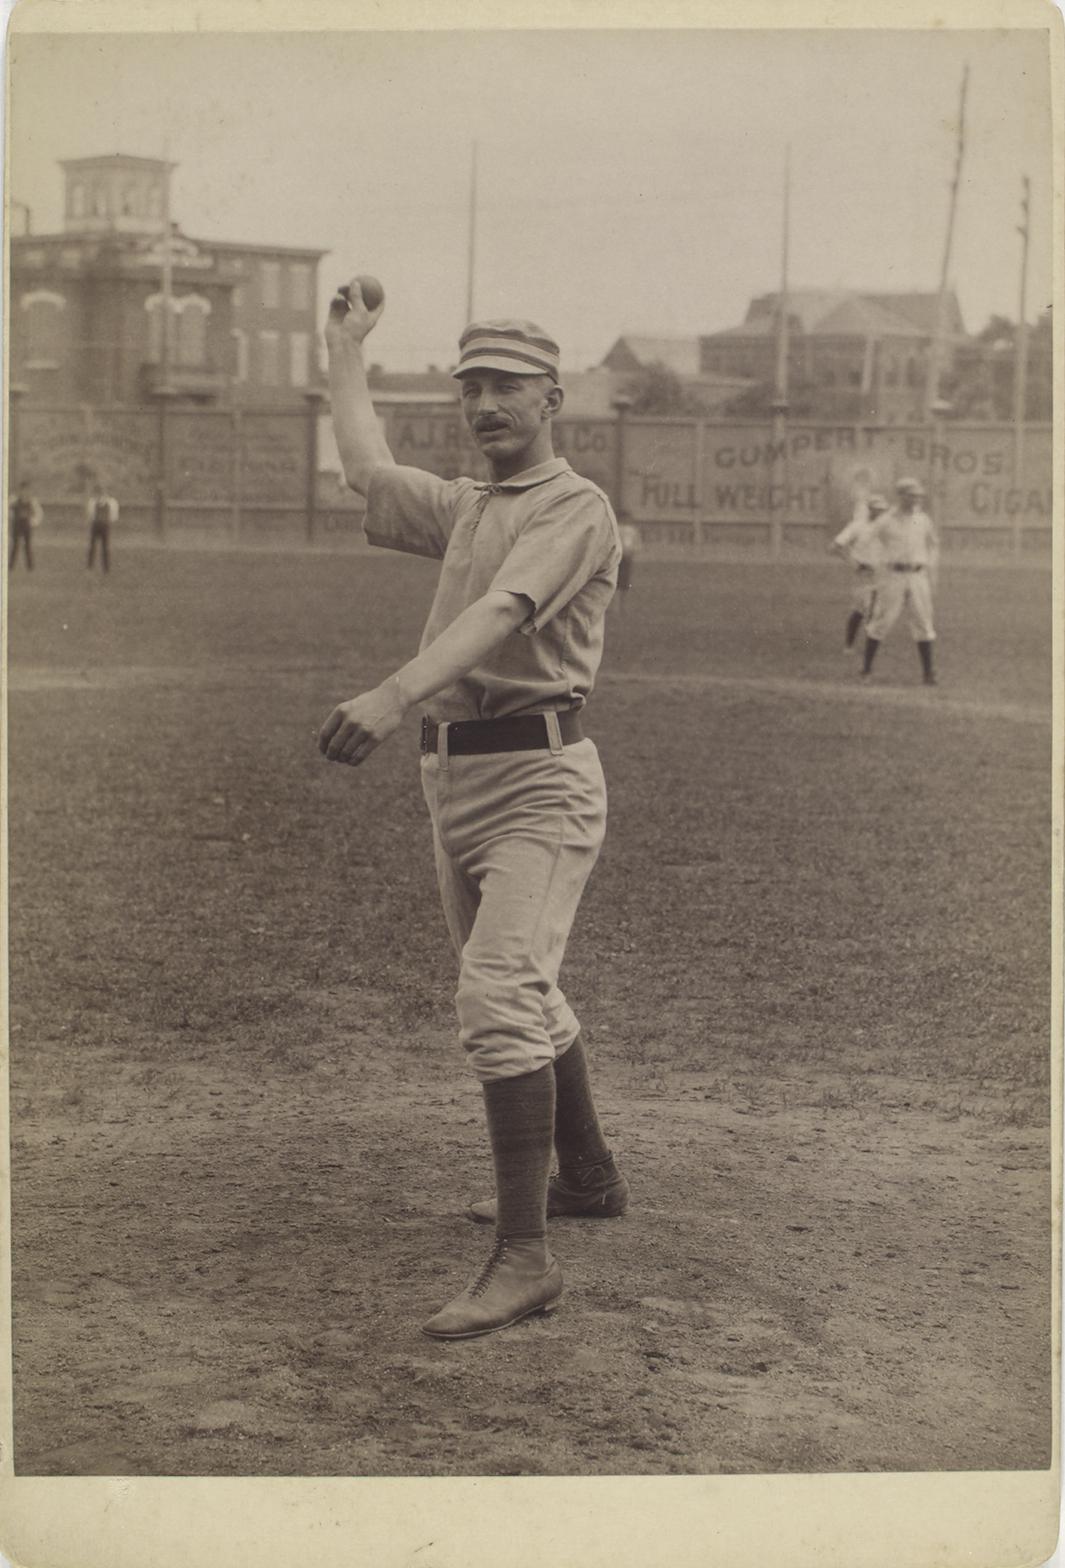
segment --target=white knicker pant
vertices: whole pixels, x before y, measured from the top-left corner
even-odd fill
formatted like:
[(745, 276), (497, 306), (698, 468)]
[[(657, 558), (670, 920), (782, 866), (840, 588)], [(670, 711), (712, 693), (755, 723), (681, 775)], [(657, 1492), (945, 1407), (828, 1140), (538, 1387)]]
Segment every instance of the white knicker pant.
[(444, 768), (434, 753), (422, 758), (422, 785), (433, 823), (437, 875), (445, 916), (461, 965), (456, 1001), (461, 1041), (480, 1081), (531, 1073), (550, 1062), (572, 1044), (580, 1027), (557, 982), (575, 912), (605, 836), (606, 785), (595, 744), (587, 738), (562, 749), (450, 756)]
[(935, 639), (931, 587), (927, 569), (910, 572), (897, 572), (887, 568), (878, 577), (872, 607), (867, 624), (867, 635), (877, 641), (883, 640), (894, 625), (905, 604), (913, 637), (917, 641), (930, 641)]
[(855, 569), (851, 602), (851, 609), (867, 619), (871, 612), (876, 583), (876, 571), (870, 567), (856, 567)]

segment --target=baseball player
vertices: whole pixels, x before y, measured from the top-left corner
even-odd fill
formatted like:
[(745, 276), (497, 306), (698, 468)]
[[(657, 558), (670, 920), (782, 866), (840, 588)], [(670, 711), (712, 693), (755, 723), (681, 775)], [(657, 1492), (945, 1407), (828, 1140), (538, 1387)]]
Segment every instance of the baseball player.
[[(581, 712), (593, 686), (621, 552), (616, 521), (604, 493), (553, 453), (552, 422), (562, 404), (558, 347), (543, 329), (525, 320), (488, 321), (465, 328), (456, 371), (464, 417), (492, 475), (488, 483), (452, 479), (394, 464), (367, 391), (362, 345), (384, 306), (368, 309), (357, 278), (331, 304), (326, 331), (334, 428), (346, 482), (366, 498), (365, 532), (369, 543), (441, 559), (440, 576), (418, 655), (376, 689), (336, 706), (320, 732), (319, 747), (329, 760), (358, 766), (396, 729), (409, 708), (422, 709), (422, 785), (433, 827), (438, 886), (460, 965), (456, 1001), (461, 1041), (482, 1089), (495, 1175), (495, 1199), (473, 1205), (470, 1217), (495, 1223), (495, 1243), (483, 1267), (462, 1291), (422, 1326), (433, 1338), (464, 1339), (492, 1332), (557, 1304), (563, 1279), (545, 1239), (548, 1213), (604, 1217), (624, 1211), (628, 1189), (599, 1127), (578, 1022), (557, 983), (561, 961), (583, 888), (599, 853), (605, 829), (605, 785), (596, 746), (581, 731)], [(548, 1181), (553, 1142), (560, 1172)]]
[(938, 571), (939, 547), (936, 527), (921, 504), (926, 494), (918, 480), (906, 477), (895, 483), (897, 503), (877, 519), (870, 532), (881, 552), (881, 570), (867, 627), (862, 676), (870, 675), (878, 646), (893, 626), (905, 605), (919, 655), (925, 685), (937, 684), (933, 664), (934, 625), (932, 597)]
[(39, 526), (43, 513), (40, 503), (34, 495), (29, 481), (24, 479), (18, 485), (15, 497), (9, 502), (9, 525), (10, 533), (9, 570), (15, 567), (20, 542), (23, 547), (26, 569), (33, 570), (32, 533)]
[(872, 529), (874, 520), (888, 510), (888, 503), (882, 495), (874, 493), (865, 500), (858, 501), (851, 519), (835, 537), (829, 548), (849, 561), (853, 568), (855, 576), (851, 610), (845, 628), (845, 651), (852, 651), (862, 620), (867, 620), (873, 604), (880, 561), (880, 549)]

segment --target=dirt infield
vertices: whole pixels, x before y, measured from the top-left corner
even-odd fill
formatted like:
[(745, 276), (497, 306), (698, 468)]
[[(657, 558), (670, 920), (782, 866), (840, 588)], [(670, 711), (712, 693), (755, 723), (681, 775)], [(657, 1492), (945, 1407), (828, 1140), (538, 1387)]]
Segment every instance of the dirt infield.
[(27, 1475), (561, 1475), (1042, 1468), (1050, 1462), (1050, 580), (1043, 570), (945, 569), (940, 602), (942, 687), (925, 692), (901, 630), (883, 647), (876, 684), (866, 691), (840, 652), (847, 574), (832, 567), (645, 562), (611, 639), (588, 726), (604, 756), (612, 806), (606, 845), (571, 944), (565, 984), (586, 1026), (608, 1132), (635, 1190), (630, 1215), (611, 1223), (554, 1222), (567, 1290), (558, 1314), (465, 1346), (425, 1340), (417, 1327), (481, 1261), (487, 1238), (461, 1212), (491, 1184), (480, 1099), (453, 1042), (453, 964), (437, 907), (411, 728), (355, 773), (321, 763), (311, 737), (329, 708), (410, 655), (432, 589), (432, 565), (414, 560), (118, 551), (111, 579), (89, 578), (75, 553), (53, 549), (9, 596), (12, 1191), (16, 1472)]

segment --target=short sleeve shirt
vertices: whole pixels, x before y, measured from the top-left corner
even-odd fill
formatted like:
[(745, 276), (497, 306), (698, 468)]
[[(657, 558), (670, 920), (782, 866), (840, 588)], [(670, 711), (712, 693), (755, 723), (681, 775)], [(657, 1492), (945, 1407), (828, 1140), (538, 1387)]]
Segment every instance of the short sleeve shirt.
[(490, 484), (463, 478), (447, 481), (420, 469), (384, 465), (374, 473), (368, 492), (365, 531), (369, 543), (441, 559), (440, 577), (420, 645), (426, 648), (467, 608), (490, 591), (506, 591), (529, 601), (529, 617), (464, 678), (439, 692), (426, 703), (426, 711), (435, 722), (490, 718), (583, 707), (592, 689), (603, 651), (605, 613), (615, 589), (621, 550), (616, 520), (606, 495), (590, 481), (576, 474), (564, 459), (554, 458), (507, 480)]

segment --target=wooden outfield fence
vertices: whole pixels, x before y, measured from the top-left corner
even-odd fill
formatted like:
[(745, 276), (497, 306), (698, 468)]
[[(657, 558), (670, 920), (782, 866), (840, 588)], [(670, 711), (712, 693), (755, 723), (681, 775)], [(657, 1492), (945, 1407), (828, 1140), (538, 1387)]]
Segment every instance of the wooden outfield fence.
[[(938, 422), (929, 426), (868, 426), (641, 417), (566, 419), (556, 421), (556, 450), (608, 492), (617, 508), (638, 524), (648, 546), (681, 552), (724, 545), (777, 553), (783, 546), (819, 546), (850, 516), (856, 494), (869, 489), (888, 490), (903, 473), (921, 478), (947, 544), (1046, 551), (1052, 525), (1052, 437), (1050, 425), (1029, 425), (1023, 442), (1023, 473), (1014, 473), (1017, 445), (1012, 425)], [(322, 397), (313, 393), (294, 405), (270, 409), (199, 408), (160, 399), (155, 406), (95, 408), (12, 403), (9, 437), (12, 482), (24, 473), (32, 480), (55, 529), (81, 525), (85, 495), (98, 476), (121, 500), (125, 528), (163, 541), (190, 538), (205, 542), (358, 543), (359, 500), (346, 492), (327, 455), (331, 447)], [(448, 476), (484, 473), (457, 408), (409, 407), (381, 409), (385, 432), (397, 461)]]

